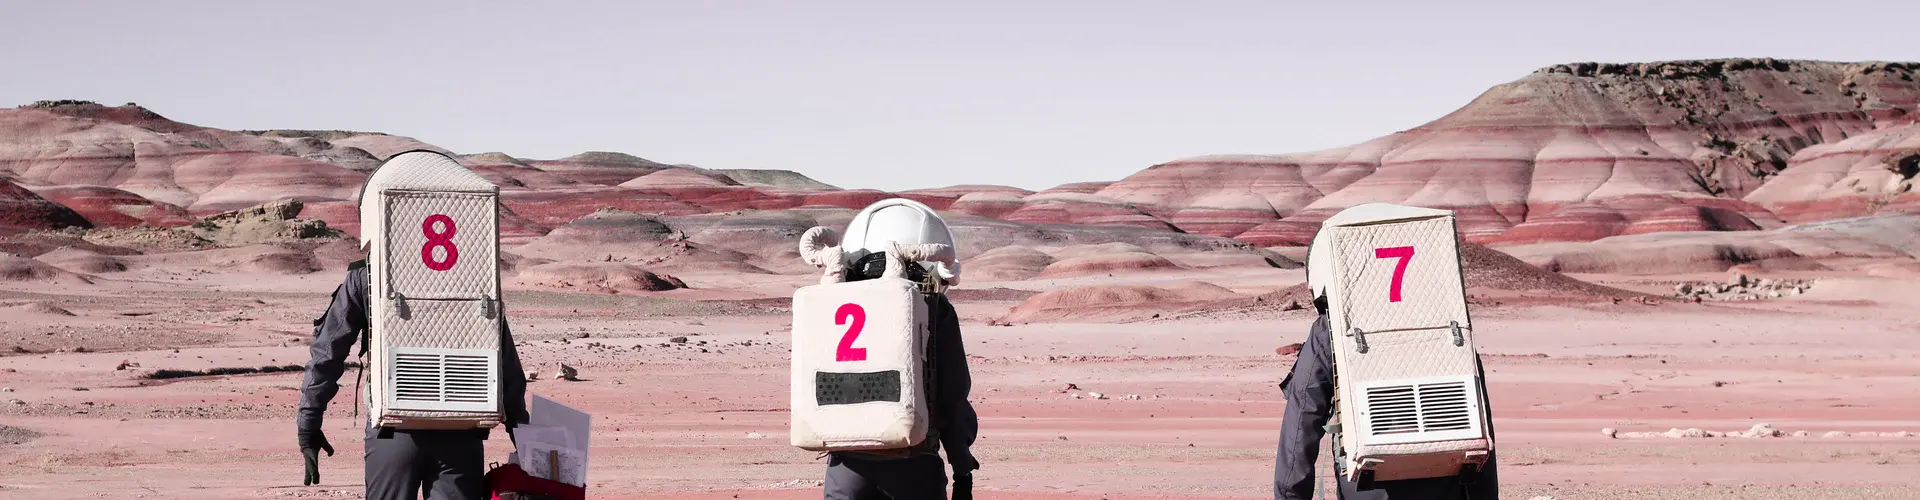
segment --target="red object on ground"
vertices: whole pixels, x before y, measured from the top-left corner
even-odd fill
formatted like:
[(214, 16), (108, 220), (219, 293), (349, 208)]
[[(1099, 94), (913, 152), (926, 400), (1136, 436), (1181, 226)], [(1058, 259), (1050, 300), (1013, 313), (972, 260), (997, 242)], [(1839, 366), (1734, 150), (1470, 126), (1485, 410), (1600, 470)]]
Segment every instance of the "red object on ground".
[(503, 500), (503, 494), (512, 493), (532, 494), (551, 498), (555, 500), (585, 500), (584, 487), (577, 486), (531, 476), (515, 464), (506, 464), (494, 468), (485, 475), (492, 500)]

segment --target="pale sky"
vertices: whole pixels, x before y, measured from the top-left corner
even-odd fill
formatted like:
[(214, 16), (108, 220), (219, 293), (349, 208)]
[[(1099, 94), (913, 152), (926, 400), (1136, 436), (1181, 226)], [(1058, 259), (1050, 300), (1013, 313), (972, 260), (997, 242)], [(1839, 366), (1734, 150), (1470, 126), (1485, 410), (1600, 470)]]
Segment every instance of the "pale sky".
[(1118, 179), (1156, 163), (1200, 154), (1296, 152), (1342, 146), (1419, 125), (1457, 108), (1487, 88), (1560, 62), (1759, 57), (1847, 60), (1920, 60), (1920, 1), (1848, 2), (1835, 7), (1755, 1), (1299, 2), (1263, 1), (969, 1), (961, 2), (747, 1), (521, 2), (447, 2), (126, 2), (0, 0), (0, 107), (60, 98), (139, 103), (178, 121), (229, 129), (288, 128), (368, 130), (409, 136), (463, 153), (499, 151), (526, 158), (557, 158), (588, 150), (621, 151), (657, 161), (710, 167), (791, 169), (838, 186), (897, 190), (958, 184), (1006, 184), (1037, 190), (1067, 182)]

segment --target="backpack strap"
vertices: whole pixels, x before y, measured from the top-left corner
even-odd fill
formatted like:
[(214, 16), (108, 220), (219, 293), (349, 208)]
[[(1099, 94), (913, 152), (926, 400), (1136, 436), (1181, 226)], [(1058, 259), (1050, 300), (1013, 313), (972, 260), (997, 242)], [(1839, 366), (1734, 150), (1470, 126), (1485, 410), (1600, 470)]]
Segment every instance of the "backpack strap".
[(940, 411), (941, 398), (939, 380), (939, 331), (932, 325), (939, 324), (945, 317), (935, 317), (936, 314), (945, 314), (940, 306), (944, 300), (944, 294), (925, 294), (923, 299), (929, 307), (928, 332), (925, 360), (923, 366), (925, 389), (929, 420), (928, 432), (922, 443), (914, 447), (915, 452), (922, 454), (938, 454), (940, 429), (944, 427), (946, 423)]
[[(358, 354), (359, 366), (356, 370), (354, 393), (354, 406), (351, 418), (356, 419), (360, 405), (364, 402), (362, 397), (360, 388), (366, 376), (366, 358), (370, 352), (371, 308), (367, 307), (365, 311), (368, 317), (366, 319), (368, 327), (361, 329), (360, 333)], [(367, 261), (361, 260), (348, 264), (348, 271), (350, 277), (356, 271), (367, 268)], [(371, 299), (371, 279), (370, 274), (363, 286), (369, 289), (369, 303)]]
[[(367, 307), (365, 310), (367, 314), (366, 323), (369, 327), (361, 330), (359, 342), (360, 347), (358, 357), (365, 358), (369, 352), (371, 318), (371, 308)], [(348, 271), (350, 276), (355, 271), (367, 268), (367, 261), (361, 260), (348, 264)], [(369, 275), (366, 283), (363, 283), (363, 287), (368, 289), (368, 300), (370, 304), (372, 299), (371, 284), (371, 276)]]

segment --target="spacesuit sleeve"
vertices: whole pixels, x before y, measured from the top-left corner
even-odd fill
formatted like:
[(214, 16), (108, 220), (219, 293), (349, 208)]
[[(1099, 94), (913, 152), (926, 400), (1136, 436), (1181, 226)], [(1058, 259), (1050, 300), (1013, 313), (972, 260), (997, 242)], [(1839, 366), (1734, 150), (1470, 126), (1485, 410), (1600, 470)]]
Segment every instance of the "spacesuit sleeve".
[(501, 325), (500, 353), (502, 378), (501, 387), (505, 424), (509, 427), (516, 427), (529, 421), (526, 396), (526, 378), (508, 322), (503, 314)]
[(339, 390), (339, 382), (359, 333), (367, 328), (367, 303), (366, 272), (364, 268), (357, 268), (348, 272), (346, 280), (333, 293), (329, 307), (321, 317), (313, 322), (315, 338), (310, 349), (310, 359), (305, 369), (297, 421), (299, 429), (308, 430), (318, 429), (329, 403)]
[(1274, 497), (1279, 500), (1305, 500), (1313, 497), (1314, 483), (1314, 469), (1326, 425), (1332, 414), (1333, 387), (1330, 336), (1326, 320), (1324, 315), (1311, 326), (1309, 340), (1303, 344), (1293, 368), (1282, 384), (1286, 404), (1274, 475)]
[(969, 472), (979, 466), (969, 450), (978, 435), (978, 417), (969, 400), (971, 380), (957, 314), (949, 301), (941, 296), (935, 307), (932, 321), (938, 352), (937, 379), (940, 401), (935, 407), (942, 415), (937, 420), (945, 423), (939, 435), (941, 443), (956, 474)]

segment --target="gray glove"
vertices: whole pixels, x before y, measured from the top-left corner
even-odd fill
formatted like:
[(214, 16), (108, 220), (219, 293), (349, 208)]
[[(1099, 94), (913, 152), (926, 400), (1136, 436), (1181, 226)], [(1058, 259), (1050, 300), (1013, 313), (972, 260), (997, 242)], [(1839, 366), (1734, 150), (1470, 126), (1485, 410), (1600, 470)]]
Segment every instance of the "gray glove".
[(298, 441), (304, 459), (305, 467), (304, 486), (319, 485), (318, 452), (323, 450), (331, 457), (335, 451), (320, 429), (313, 429), (302, 429), (298, 431)]

